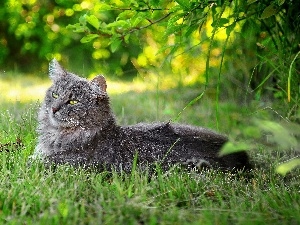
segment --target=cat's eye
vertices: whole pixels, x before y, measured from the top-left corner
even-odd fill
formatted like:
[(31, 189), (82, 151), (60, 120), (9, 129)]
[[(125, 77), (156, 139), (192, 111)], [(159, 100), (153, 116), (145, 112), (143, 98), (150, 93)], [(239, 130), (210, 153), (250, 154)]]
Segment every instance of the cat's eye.
[(74, 105), (78, 103), (78, 101), (76, 100), (70, 100), (69, 103), (70, 105)]
[(56, 93), (54, 92), (53, 92), (52, 93), (52, 97), (56, 99), (60, 96)]

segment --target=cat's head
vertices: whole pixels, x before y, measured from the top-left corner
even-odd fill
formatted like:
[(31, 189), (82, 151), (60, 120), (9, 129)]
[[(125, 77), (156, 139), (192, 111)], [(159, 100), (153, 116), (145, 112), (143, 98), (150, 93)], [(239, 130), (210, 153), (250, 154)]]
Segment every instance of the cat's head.
[(49, 65), (49, 78), (53, 81), (53, 85), (46, 92), (45, 102), (46, 116), (49, 120), (50, 125), (59, 128), (77, 128), (75, 127), (89, 128), (95, 126), (100, 126), (106, 123), (107, 119), (111, 117), (111, 114), (109, 104), (109, 100), (106, 91), (106, 82), (104, 77), (100, 75), (89, 81), (65, 70), (54, 58)]

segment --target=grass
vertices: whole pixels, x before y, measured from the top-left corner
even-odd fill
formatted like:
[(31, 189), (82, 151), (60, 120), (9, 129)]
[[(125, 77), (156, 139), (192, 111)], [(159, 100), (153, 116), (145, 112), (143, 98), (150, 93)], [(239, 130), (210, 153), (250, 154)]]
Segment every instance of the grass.
[[(274, 168), (281, 162), (289, 159), (293, 151), (274, 151), (274, 145), (270, 148), (255, 141), (257, 149), (249, 153), (256, 166), (251, 179), (220, 173), (216, 171), (203, 171), (199, 173), (189, 173), (175, 170), (165, 174), (158, 172), (157, 176), (149, 177), (146, 172), (135, 171), (131, 174), (118, 174), (98, 173), (61, 166), (55, 170), (47, 169), (36, 163), (28, 166), (28, 157), (34, 149), (36, 142), (36, 112), (38, 104), (25, 104), (8, 102), (3, 100), (0, 110), (0, 224), (183, 224), (300, 224), (300, 218), (299, 169), (294, 170), (285, 177), (276, 174)], [(142, 121), (165, 120), (174, 119), (187, 103), (198, 94), (196, 90), (177, 89), (163, 92), (151, 91), (140, 93), (130, 92), (111, 96), (112, 105), (120, 124), (130, 124)], [(267, 110), (256, 111), (256, 106), (243, 107), (230, 103), (219, 102), (219, 122), (220, 132), (236, 137), (243, 137), (243, 131), (247, 126), (252, 113), (256, 112), (254, 117), (273, 118)], [(180, 115), (179, 122), (199, 125), (215, 129), (216, 125), (215, 107), (210, 99), (205, 98), (188, 108)]]

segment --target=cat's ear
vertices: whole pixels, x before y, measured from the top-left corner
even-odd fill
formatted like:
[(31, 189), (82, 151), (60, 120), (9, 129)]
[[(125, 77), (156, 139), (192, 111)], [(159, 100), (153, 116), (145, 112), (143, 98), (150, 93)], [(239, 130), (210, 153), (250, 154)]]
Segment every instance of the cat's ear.
[(62, 77), (66, 75), (67, 73), (62, 66), (58, 63), (56, 59), (52, 59), (49, 64), (49, 76), (51, 80), (55, 81)]
[(106, 81), (103, 75), (99, 75), (97, 76), (92, 80), (90, 81), (97, 85), (100, 89), (101, 91), (106, 92), (107, 87), (106, 82)]

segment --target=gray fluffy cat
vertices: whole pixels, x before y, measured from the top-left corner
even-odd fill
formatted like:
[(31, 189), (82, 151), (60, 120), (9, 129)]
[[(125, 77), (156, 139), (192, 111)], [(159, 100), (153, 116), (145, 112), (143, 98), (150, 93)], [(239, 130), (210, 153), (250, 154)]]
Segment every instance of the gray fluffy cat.
[(179, 164), (184, 166), (193, 167), (205, 166), (227, 170), (250, 169), (247, 153), (241, 152), (232, 154), (222, 157), (218, 157), (218, 152), (225, 142), (227, 138), (204, 128), (185, 125), (174, 124), (170, 122), (165, 123), (143, 124), (143, 123), (131, 126), (121, 126), (117, 125), (109, 103), (109, 98), (106, 91), (106, 82), (104, 76), (98, 76), (90, 81), (86, 80), (68, 72), (60, 66), (56, 60), (51, 60), (49, 67), (49, 75), (54, 84), (47, 90), (45, 99), (39, 113), (38, 142), (33, 157), (41, 159), (46, 163), (61, 164), (69, 164), (74, 166), (91, 167), (102, 170), (130, 171), (135, 157), (137, 155), (137, 165), (141, 170), (158, 163), (164, 171), (173, 166)]

